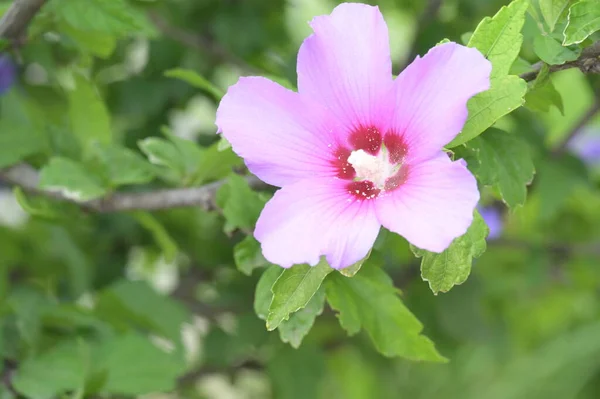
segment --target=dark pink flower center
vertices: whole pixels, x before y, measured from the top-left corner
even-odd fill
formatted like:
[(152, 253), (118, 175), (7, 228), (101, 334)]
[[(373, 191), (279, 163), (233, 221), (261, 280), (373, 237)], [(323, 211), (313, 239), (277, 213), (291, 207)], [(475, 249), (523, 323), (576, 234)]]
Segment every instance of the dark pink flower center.
[(403, 164), (408, 148), (401, 135), (393, 131), (389, 131), (382, 135), (376, 127), (359, 127), (350, 134), (348, 142), (351, 148), (341, 146), (337, 147), (333, 153), (334, 158), (331, 162), (337, 171), (336, 176), (341, 179), (348, 180), (347, 189), (349, 194), (361, 200), (376, 198), (382, 191), (387, 192), (397, 189), (405, 182), (409, 171), (408, 166)]

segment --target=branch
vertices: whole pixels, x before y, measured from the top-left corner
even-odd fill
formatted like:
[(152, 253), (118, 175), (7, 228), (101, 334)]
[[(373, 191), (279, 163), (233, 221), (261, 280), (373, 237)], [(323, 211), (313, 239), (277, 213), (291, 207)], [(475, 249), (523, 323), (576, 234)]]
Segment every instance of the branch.
[(590, 109), (583, 115), (577, 123), (571, 130), (556, 147), (552, 150), (552, 155), (556, 157), (562, 155), (566, 151), (569, 144), (578, 134), (582, 132), (584, 127), (591, 121), (600, 110), (600, 100), (597, 99)]
[(189, 32), (178, 27), (170, 25), (167, 20), (155, 12), (150, 12), (149, 17), (159, 31), (169, 38), (199, 52), (208, 53), (220, 61), (236, 65), (241, 68), (244, 72), (257, 73), (258, 71), (243, 60), (234, 55), (207, 37)]
[(26, 30), (30, 22), (47, 0), (14, 0), (10, 7), (3, 16), (0, 22), (0, 37), (11, 41), (18, 44), (23, 43)]
[[(577, 60), (565, 63), (561, 65), (550, 65), (550, 72), (555, 72), (572, 68), (579, 68), (584, 73), (600, 73), (600, 41), (598, 41), (583, 50), (580, 56)], [(532, 71), (521, 74), (520, 77), (526, 81), (534, 81), (544, 64), (543, 62), (538, 62), (532, 66)]]
[[(103, 198), (87, 201), (80, 201), (67, 197), (59, 191), (44, 190), (39, 188), (39, 173), (33, 168), (25, 163), (0, 171), (0, 179), (12, 185), (17, 186), (30, 193), (43, 196), (64, 202), (75, 204), (88, 211), (100, 213), (108, 213), (137, 210), (157, 210), (181, 207), (200, 207), (206, 210), (215, 210), (214, 202), (217, 190), (226, 182), (222, 180), (198, 187), (170, 189), (163, 189), (154, 191), (130, 193), (116, 193)], [(247, 176), (247, 180), (251, 187), (258, 188), (263, 188), (267, 185), (254, 176)]]

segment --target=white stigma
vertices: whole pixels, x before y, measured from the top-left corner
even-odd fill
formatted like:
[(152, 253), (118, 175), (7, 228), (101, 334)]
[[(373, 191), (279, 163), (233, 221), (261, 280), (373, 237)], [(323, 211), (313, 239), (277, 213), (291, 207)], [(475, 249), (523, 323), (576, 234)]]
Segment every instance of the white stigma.
[(357, 180), (370, 180), (377, 188), (383, 188), (387, 179), (397, 172), (397, 167), (389, 162), (388, 158), (387, 151), (383, 150), (376, 156), (369, 154), (361, 149), (362, 150), (353, 151), (348, 158), (348, 162), (352, 165), (356, 173)]

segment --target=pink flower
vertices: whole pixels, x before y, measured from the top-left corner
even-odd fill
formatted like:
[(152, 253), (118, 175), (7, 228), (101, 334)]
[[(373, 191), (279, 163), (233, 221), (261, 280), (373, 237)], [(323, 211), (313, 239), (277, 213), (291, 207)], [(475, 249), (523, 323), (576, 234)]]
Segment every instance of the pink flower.
[(299, 263), (317, 264), (323, 254), (333, 268), (345, 268), (363, 259), (372, 247), (381, 226), (401, 235), (418, 248), (440, 253), (457, 237), (465, 233), (472, 221), (472, 215), (479, 198), (476, 181), (462, 160), (453, 162), (442, 149), (461, 131), (467, 117), (467, 99), (488, 89), (491, 65), (477, 50), (451, 43), (436, 46), (422, 58), (418, 58), (393, 80), (387, 26), (378, 8), (361, 4), (347, 3), (336, 7), (330, 15), (316, 17), (310, 24), (315, 33), (308, 37), (300, 48), (297, 62), (298, 92), (290, 91), (267, 79), (259, 77), (243, 77), (229, 89), (218, 108), (216, 124), (238, 154), (243, 157), (250, 171), (269, 184), (281, 187), (263, 209), (254, 233), (269, 261), (286, 268)]

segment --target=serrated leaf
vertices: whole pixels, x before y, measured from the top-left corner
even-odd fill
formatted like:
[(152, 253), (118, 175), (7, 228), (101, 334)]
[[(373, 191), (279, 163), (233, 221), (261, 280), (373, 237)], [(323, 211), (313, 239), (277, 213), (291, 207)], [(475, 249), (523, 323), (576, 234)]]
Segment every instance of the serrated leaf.
[(156, 30), (146, 17), (145, 13), (141, 12), (132, 6), (125, 0), (56, 0), (49, 4), (49, 5), (56, 15), (63, 19), (74, 28), (84, 31), (92, 31), (112, 34), (123, 36), (135, 33), (151, 36), (156, 35)]
[(467, 148), (473, 151), (474, 159), (468, 160), (469, 168), (475, 175), (482, 185), (495, 186), (506, 204), (512, 208), (525, 203), (527, 192), (527, 186), (533, 179), (535, 171), (528, 143), (522, 140), (519, 136), (495, 129), (491, 129), (484, 134), (467, 143)]
[(338, 312), (338, 316), (341, 326), (351, 335), (358, 333), (362, 329), (366, 330), (378, 351), (386, 356), (398, 356), (413, 360), (443, 362), (447, 360), (437, 352), (431, 340), (421, 334), (423, 327), (419, 321), (406, 307), (399, 298), (398, 293), (389, 277), (379, 268), (372, 265), (368, 265), (352, 278), (348, 278), (336, 273), (331, 274), (325, 281), (327, 300), (331, 307)]
[(451, 148), (464, 143), (478, 136), (495, 123), (498, 119), (524, 104), (524, 96), (527, 91), (527, 83), (522, 79), (517, 76), (509, 75), (492, 80), (492, 84), (490, 90), (479, 94), (470, 99), (467, 105), (469, 112), (468, 118), (462, 131), (447, 147)]
[(288, 319), (290, 314), (296, 312), (305, 307), (320, 287), (325, 277), (334, 270), (323, 260), (313, 267), (306, 265), (296, 265), (284, 271), (273, 285), (271, 289), (273, 295), (273, 299), (270, 305), (266, 323), (268, 330), (273, 330), (279, 326), (281, 322)]
[(147, 212), (135, 212), (131, 214), (138, 222), (152, 234), (156, 243), (161, 249), (165, 259), (168, 262), (172, 262), (175, 260), (178, 253), (178, 249), (177, 245), (163, 225), (151, 214)]
[(63, 23), (59, 25), (59, 29), (69, 37), (77, 46), (82, 52), (88, 53), (105, 59), (111, 56), (116, 47), (117, 41), (116, 37), (109, 33), (89, 31), (80, 30), (73, 27), (64, 21)]
[(284, 269), (276, 265), (272, 265), (263, 272), (256, 286), (254, 301), (254, 310), (259, 318), (266, 321), (269, 313), (269, 307), (272, 301), (273, 295), (271, 288), (273, 285), (284, 271)]
[(231, 173), (234, 168), (243, 165), (243, 160), (234, 153), (231, 148), (227, 149), (219, 150), (219, 142), (209, 147), (202, 149), (200, 157), (197, 161), (197, 170), (193, 175), (193, 185), (199, 185), (212, 180), (222, 179)]
[(138, 142), (138, 146), (152, 164), (169, 168), (177, 173), (178, 178), (182, 179), (185, 174), (186, 166), (183, 161), (180, 153), (176, 146), (172, 142), (156, 137), (149, 137)]
[(502, 77), (508, 74), (513, 63), (519, 54), (523, 40), (521, 30), (525, 21), (525, 14), (529, 5), (527, 0), (515, 0), (507, 6), (503, 6), (497, 14), (493, 18), (488, 17), (484, 18), (477, 27), (472, 36), (467, 47), (475, 47), (492, 63), (493, 69), (490, 77)]
[(56, 157), (51, 159), (49, 163), (43, 167), (40, 173), (40, 177), (39, 188), (60, 192), (66, 197), (78, 201), (85, 201), (104, 196), (106, 192), (98, 177), (87, 170), (84, 165), (75, 161), (60, 157)]
[(568, 17), (568, 22), (564, 32), (564, 38), (563, 45), (566, 46), (583, 42), (587, 38), (596, 31), (600, 30), (600, 5), (597, 0), (582, 0), (570, 6)]
[(238, 175), (231, 175), (223, 186), (218, 190), (216, 198), (217, 205), (221, 208), (226, 221), (224, 228), (225, 233), (230, 233), (237, 229), (252, 231), (259, 216), (266, 203), (266, 199), (258, 193), (253, 191), (246, 180), (242, 177)]
[(245, 275), (250, 276), (254, 269), (271, 265), (262, 255), (260, 243), (252, 236), (248, 235), (234, 247), (234, 259), (237, 269)]
[(475, 211), (472, 224), (464, 235), (455, 239), (447, 249), (441, 253), (433, 253), (410, 246), (417, 257), (422, 257), (421, 268), (421, 275), (424, 281), (427, 281), (432, 291), (436, 294), (440, 292), (447, 292), (455, 285), (462, 284), (468, 277), (470, 273), (473, 258), (479, 257), (486, 250), (486, 243), (485, 239), (489, 232), (487, 225), (477, 211)]
[(67, 391), (72, 391), (84, 387), (87, 373), (91, 366), (87, 346), (83, 341), (72, 340), (64, 342), (33, 358), (29, 358), (21, 364), (12, 380), (12, 384), (19, 393), (31, 399), (45, 399), (53, 397)]
[(532, 84), (525, 97), (525, 106), (533, 110), (543, 112), (548, 112), (551, 106), (553, 105), (564, 115), (564, 106), (561, 94), (556, 89), (551, 79), (549, 67), (545, 64), (544, 64)]
[(182, 80), (196, 88), (203, 90), (211, 94), (216, 100), (220, 100), (224, 95), (225, 93), (205, 78), (197, 73), (191, 70), (180, 68), (176, 68), (165, 71), (164, 76), (172, 78), (176, 78)]
[(347, 277), (353, 277), (360, 270), (362, 266), (369, 258), (371, 254), (370, 250), (366, 257), (361, 260), (358, 262), (348, 267), (338, 270), (340, 274), (341, 274)]
[(286, 343), (288, 343), (294, 348), (299, 348), (304, 338), (309, 332), (314, 324), (316, 317), (322, 314), (325, 302), (325, 291), (323, 287), (320, 287), (310, 300), (305, 307), (290, 315), (288, 320), (282, 321), (278, 328), (281, 340)]
[(27, 107), (27, 99), (14, 89), (0, 96), (0, 169), (15, 164), (29, 156), (43, 151), (45, 147), (42, 134), (34, 122), (33, 117)]
[(150, 164), (141, 156), (137, 153), (124, 147), (115, 145), (106, 147), (100, 146), (95, 148), (95, 153), (101, 163), (111, 185), (116, 187), (123, 185), (149, 183), (154, 177), (154, 172)]
[(84, 148), (95, 142), (108, 143), (112, 142), (112, 134), (110, 116), (108, 111), (94, 84), (78, 73), (74, 73), (75, 88), (68, 91), (69, 111), (69, 116), (73, 132), (78, 138)]
[(540, 0), (539, 2), (540, 10), (551, 32), (553, 31), (560, 17), (567, 8), (571, 0)]
[(567, 47), (562, 46), (558, 41), (551, 37), (543, 35), (537, 35), (534, 40), (533, 45), (536, 55), (544, 62), (550, 65), (561, 65), (569, 61), (573, 61), (577, 59), (581, 53), (581, 49), (572, 50)]
[(135, 396), (155, 392), (166, 392), (171, 391), (175, 388), (178, 378), (185, 370), (185, 360), (173, 353), (169, 353), (153, 344), (148, 338), (136, 333), (128, 333), (128, 334), (116, 337), (103, 343), (98, 349), (95, 367), (107, 371), (106, 379), (100, 391), (105, 393)]

